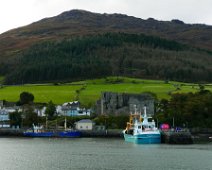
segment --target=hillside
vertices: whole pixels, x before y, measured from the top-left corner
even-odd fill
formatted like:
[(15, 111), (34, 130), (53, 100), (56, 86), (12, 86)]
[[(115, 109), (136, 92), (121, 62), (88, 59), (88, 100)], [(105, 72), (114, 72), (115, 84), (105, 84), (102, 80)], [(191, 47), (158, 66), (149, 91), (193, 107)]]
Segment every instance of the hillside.
[[(181, 46), (188, 46), (189, 48), (181, 50), (178, 56), (178, 50), (168, 49), (160, 46), (156, 48), (148, 43), (146, 50), (141, 43), (133, 42), (121, 42), (118, 40), (119, 45), (115, 45), (117, 48), (109, 47), (105, 47), (105, 45), (100, 45), (98, 50), (95, 46), (94, 50), (82, 52), (80, 55), (90, 58), (90, 55), (96, 56), (93, 66), (91, 63), (88, 67), (94, 70), (99, 66), (104, 66), (97, 76), (96, 74), (78, 76), (78, 79), (89, 78), (93, 78), (106, 75), (119, 75), (140, 77), (166, 79), (185, 81), (211, 81), (210, 75), (211, 73), (211, 55), (203, 50), (197, 50), (200, 48), (210, 52), (212, 49), (212, 26), (193, 24), (186, 24), (179, 20), (165, 21), (158, 21), (151, 18), (147, 20), (142, 19), (120, 14), (104, 14), (92, 13), (87, 11), (77, 10), (71, 10), (51, 18), (47, 18), (24, 27), (18, 28), (7, 32), (0, 35), (0, 76), (6, 76), (6, 82), (11, 84), (29, 82), (41, 82), (44, 80), (76, 80), (76, 77), (72, 78), (73, 74), (68, 73), (66, 77), (56, 76), (52, 75), (46, 79), (46, 77), (34, 79), (23, 78), (35, 73), (38, 68), (30, 69), (24, 66), (33, 63), (33, 49), (38, 48), (39, 55), (43, 51), (42, 59), (37, 59), (37, 64), (39, 64), (39, 60), (46, 61), (46, 64), (38, 65), (41, 71), (36, 74), (44, 75), (45, 69), (49, 69), (45, 65), (50, 61), (55, 63), (62, 62), (61, 67), (66, 67), (68, 71), (73, 57), (64, 51), (60, 52), (64, 55), (59, 57), (57, 47), (64, 43), (68, 38), (69, 44), (72, 40), (76, 42), (77, 36), (80, 40), (79, 45), (86, 44), (87, 37), (104, 36), (109, 32), (113, 33), (123, 32), (132, 35), (137, 35), (138, 37), (142, 34), (149, 35), (149, 37), (159, 37), (167, 39), (166, 41), (172, 44), (173, 40), (182, 43)], [(127, 60), (131, 60), (133, 64), (129, 65), (122, 69), (122, 65), (116, 63), (125, 62), (120, 59), (123, 54), (127, 54)], [(50, 50), (57, 50), (57, 58), (53, 56), (54, 60), (48, 56)], [(30, 74), (23, 74), (22, 77), (13, 77), (21, 71), (30, 72)], [(47, 43), (49, 48), (44, 55)], [(149, 58), (153, 58), (151, 62), (146, 62)], [(139, 67), (147, 67), (147, 63), (149, 68), (142, 69)], [(64, 63), (68, 60), (70, 61), (65, 66)], [(161, 61), (165, 62), (164, 68)], [(112, 38), (116, 38), (115, 33)], [(139, 64), (135, 66), (137, 60)], [(75, 63), (79, 62), (78, 58)], [(115, 59), (119, 60), (114, 63)], [(107, 52), (107, 56), (103, 55)], [(51, 67), (56, 69), (59, 67)], [(86, 67), (83, 71), (87, 71)], [(85, 48), (90, 50), (90, 47)], [(63, 60), (65, 55), (66, 60)], [(86, 61), (91, 59), (87, 59), (82, 62)], [(158, 71), (161, 74), (157, 75)], [(172, 71), (170, 73), (170, 67)]]
[(142, 78), (154, 78), (166, 80), (174, 80), (191, 82), (204, 81), (212, 81), (211, 73), (212, 74), (211, 66), (212, 60), (212, 55), (204, 51), (189, 47), (179, 43), (155, 37), (143, 35), (119, 33), (109, 33), (105, 34), (78, 38), (74, 38), (61, 41), (51, 41), (38, 44), (33, 46), (22, 54), (14, 67), (6, 77), (4, 82), (7, 84), (16, 84), (31, 83), (71, 81), (109, 76), (126, 76)]
[(138, 18), (121, 14), (101, 14), (80, 10), (72, 10), (63, 13), (57, 16), (50, 18), (46, 18), (40, 21), (31, 24), (27, 26), (12, 30), (0, 35), (0, 49), (6, 50), (7, 49), (21, 49), (28, 46), (33, 43), (41, 40), (48, 39), (55, 39), (79, 35), (84, 35), (100, 33), (114, 32), (141, 33), (158, 36), (169, 39), (178, 41), (199, 47), (208, 49), (212, 50), (212, 26), (203, 25), (197, 24), (186, 24), (181, 21), (177, 20), (167, 21), (158, 21), (152, 18), (145, 20)]
[[(180, 82), (167, 82), (155, 80), (149, 80), (129, 78), (119, 77), (108, 77), (100, 79), (88, 80), (77, 82), (62, 84), (41, 84), (33, 85), (7, 86), (3, 86), (0, 90), (0, 100), (5, 100), (9, 101), (14, 102), (18, 101), (20, 93), (26, 91), (32, 93), (35, 97), (35, 102), (47, 103), (51, 100), (57, 104), (61, 104), (70, 101), (79, 100), (84, 106), (89, 107), (92, 105), (94, 105), (101, 95), (101, 92), (106, 91), (118, 92), (123, 93), (135, 93), (139, 94), (145, 92), (151, 92), (157, 95), (158, 99), (170, 99), (170, 95), (174, 93), (179, 93), (198, 92), (199, 88), (198, 84), (188, 84)], [(206, 85), (204, 89), (212, 91), (212, 85)]]

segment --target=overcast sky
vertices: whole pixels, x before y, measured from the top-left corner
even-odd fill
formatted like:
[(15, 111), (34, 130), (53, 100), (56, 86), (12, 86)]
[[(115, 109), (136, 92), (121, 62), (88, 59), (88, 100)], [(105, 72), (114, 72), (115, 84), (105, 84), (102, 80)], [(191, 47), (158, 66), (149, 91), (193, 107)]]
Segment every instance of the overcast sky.
[(212, 0), (0, 0), (0, 33), (1, 33), (14, 28), (26, 25), (39, 20), (46, 17), (51, 17), (72, 9), (82, 9), (87, 10), (92, 12), (105, 13), (121, 13), (141, 18), (146, 19), (150, 17), (160, 20), (166, 20), (179, 19), (187, 23), (201, 23), (205, 24), (212, 25)]

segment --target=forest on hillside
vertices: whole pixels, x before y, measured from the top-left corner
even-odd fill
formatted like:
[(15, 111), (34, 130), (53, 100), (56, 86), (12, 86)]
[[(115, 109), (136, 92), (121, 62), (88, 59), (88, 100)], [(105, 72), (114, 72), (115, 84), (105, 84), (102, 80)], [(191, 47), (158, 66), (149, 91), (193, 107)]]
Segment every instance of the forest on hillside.
[(14, 84), (46, 82), (52, 81), (56, 82), (67, 81), (72, 81), (109, 76), (125, 76), (141, 78), (148, 78), (168, 80), (173, 80), (191, 82), (212, 82), (212, 70), (211, 66), (212, 60), (212, 54), (206, 51), (189, 47), (189, 46), (178, 43), (177, 42), (142, 34), (112, 33), (105, 33), (107, 34), (80, 37), (67, 39), (58, 41), (47, 41), (33, 46), (18, 56), (15, 65), (12, 70), (9, 66), (1, 67), (1, 73), (7, 73), (4, 84)]

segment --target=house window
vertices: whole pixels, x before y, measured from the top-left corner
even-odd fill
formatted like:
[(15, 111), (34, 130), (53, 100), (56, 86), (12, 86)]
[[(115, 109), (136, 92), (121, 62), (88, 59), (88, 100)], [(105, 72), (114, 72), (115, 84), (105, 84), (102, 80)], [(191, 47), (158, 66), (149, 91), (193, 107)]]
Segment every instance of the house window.
[(86, 129), (88, 129), (88, 126), (86, 126)]
[(81, 129), (84, 127), (80, 126), (80, 130)]

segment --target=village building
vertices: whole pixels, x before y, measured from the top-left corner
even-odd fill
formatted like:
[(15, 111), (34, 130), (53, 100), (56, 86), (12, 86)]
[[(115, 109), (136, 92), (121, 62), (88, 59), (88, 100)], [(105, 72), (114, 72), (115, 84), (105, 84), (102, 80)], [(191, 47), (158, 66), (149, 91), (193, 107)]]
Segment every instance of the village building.
[(80, 102), (78, 101), (72, 101), (74, 102), (69, 102), (65, 103), (61, 106), (57, 106), (56, 109), (56, 110), (58, 114), (58, 115), (69, 116), (89, 116), (91, 115), (91, 111), (90, 109), (80, 108)]
[(10, 123), (9, 120), (10, 122), (9, 114), (16, 111), (16, 109), (14, 108), (9, 108), (11, 107), (7, 108), (0, 108), (0, 128), (10, 128)]
[(95, 126), (95, 124), (92, 120), (88, 119), (83, 119), (75, 123), (75, 126), (76, 130), (93, 130)]

